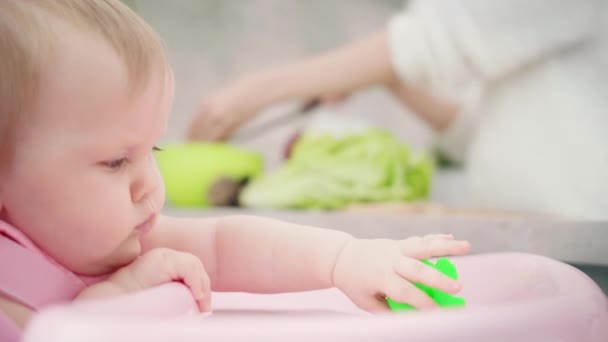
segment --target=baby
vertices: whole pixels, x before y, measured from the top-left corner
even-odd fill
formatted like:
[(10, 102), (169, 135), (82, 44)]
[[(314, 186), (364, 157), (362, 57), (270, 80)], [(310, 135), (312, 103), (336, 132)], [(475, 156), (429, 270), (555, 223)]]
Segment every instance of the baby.
[[(75, 295), (57, 300), (78, 300), (116, 296), (179, 280), (188, 286), (202, 311), (211, 310), (210, 291), (285, 292), (337, 287), (362, 309), (370, 311), (388, 310), (383, 298), (387, 296), (423, 309), (434, 308), (434, 302), (411, 283), (418, 281), (454, 294), (460, 290), (460, 284), (418, 261), (436, 256), (465, 254), (470, 250), (468, 242), (455, 240), (451, 235), (432, 235), (401, 240), (358, 239), (346, 233), (248, 216), (205, 219), (168, 217), (160, 214), (164, 200), (163, 184), (154, 159), (155, 143), (165, 132), (174, 92), (174, 80), (159, 38), (143, 20), (117, 0), (57, 0), (49, 1), (5, 0), (0, 3), (0, 193), (0, 245), (49, 262), (83, 282)], [(6, 270), (21, 259), (16, 257), (0, 262), (0, 311), (21, 329), (40, 306), (29, 304), (27, 292), (16, 299), (5, 286), (27, 277), (28, 268), (13, 274)]]

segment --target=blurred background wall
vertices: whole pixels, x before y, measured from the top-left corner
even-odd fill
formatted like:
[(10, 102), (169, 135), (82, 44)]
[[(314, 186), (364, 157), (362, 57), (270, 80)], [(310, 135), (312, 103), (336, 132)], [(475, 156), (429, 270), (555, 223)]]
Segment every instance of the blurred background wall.
[[(405, 5), (403, 0), (239, 0), (125, 0), (157, 30), (165, 42), (176, 80), (176, 95), (167, 140), (177, 140), (182, 138), (189, 121), (196, 110), (202, 96), (227, 81), (245, 73), (267, 66), (321, 52), (348, 42), (365, 34), (382, 28), (391, 17)], [(381, 89), (371, 89), (353, 96), (341, 109), (342, 115), (367, 120), (376, 125), (388, 129), (415, 147), (428, 146), (431, 135), (427, 127), (397, 103)], [(260, 151), (264, 154), (268, 167), (274, 167), (278, 164), (282, 147), (294, 130), (303, 125), (306, 120), (295, 120), (292, 124), (247, 142), (248, 146)], [(294, 109), (292, 103), (271, 108), (261, 115), (258, 122)]]

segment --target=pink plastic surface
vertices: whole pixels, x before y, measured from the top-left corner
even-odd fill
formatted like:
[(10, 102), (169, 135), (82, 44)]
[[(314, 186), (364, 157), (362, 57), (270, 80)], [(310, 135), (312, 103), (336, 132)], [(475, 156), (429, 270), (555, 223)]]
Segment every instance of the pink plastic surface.
[(450, 259), (456, 264), (465, 287), (461, 294), (467, 301), (467, 308), (402, 314), (371, 315), (362, 312), (352, 305), (348, 299), (335, 289), (290, 294), (264, 295), (236, 293), (214, 293), (213, 301), (214, 311), (212, 315), (195, 314), (194, 302), (183, 285), (168, 284), (136, 294), (119, 298), (50, 308), (38, 314), (29, 326), (24, 337), (25, 342), (84, 341), (324, 341), (580, 341), (608, 341), (608, 307), (606, 298), (597, 285), (581, 272), (571, 266), (540, 256), (525, 254), (506, 253), (470, 256)]

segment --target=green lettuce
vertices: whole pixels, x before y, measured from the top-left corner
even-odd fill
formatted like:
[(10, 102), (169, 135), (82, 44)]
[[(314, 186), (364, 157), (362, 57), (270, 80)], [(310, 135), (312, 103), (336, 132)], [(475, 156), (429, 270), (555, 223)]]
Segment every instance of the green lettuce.
[(433, 167), (432, 160), (423, 154), (415, 155), (410, 152), (409, 148), (385, 131), (371, 129), (366, 131), (338, 136), (318, 133), (305, 133), (294, 145), (291, 158), (275, 172), (259, 177), (247, 186), (240, 195), (240, 204), (247, 207), (258, 208), (325, 209), (338, 209), (354, 203), (412, 201), (428, 198)]

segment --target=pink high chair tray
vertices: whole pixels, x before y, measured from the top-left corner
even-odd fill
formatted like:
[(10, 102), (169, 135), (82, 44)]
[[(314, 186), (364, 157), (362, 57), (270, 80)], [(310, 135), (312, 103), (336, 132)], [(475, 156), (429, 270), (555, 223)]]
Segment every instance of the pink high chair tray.
[(195, 314), (194, 302), (186, 288), (179, 284), (168, 284), (133, 295), (107, 300), (61, 306), (50, 308), (38, 314), (25, 332), (24, 342), (115, 341), (377, 341), (608, 341), (608, 307), (606, 298), (596, 284), (580, 271), (566, 264), (536, 255), (512, 253), (451, 257), (458, 270), (465, 289), (460, 293), (467, 301), (467, 308), (398, 314), (370, 315), (359, 310), (340, 292), (334, 289), (299, 293), (268, 295), (236, 293), (214, 293), (213, 300), (214, 312), (210, 315)]

